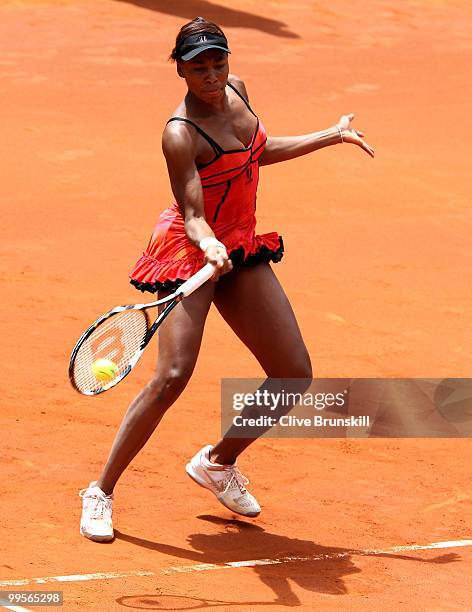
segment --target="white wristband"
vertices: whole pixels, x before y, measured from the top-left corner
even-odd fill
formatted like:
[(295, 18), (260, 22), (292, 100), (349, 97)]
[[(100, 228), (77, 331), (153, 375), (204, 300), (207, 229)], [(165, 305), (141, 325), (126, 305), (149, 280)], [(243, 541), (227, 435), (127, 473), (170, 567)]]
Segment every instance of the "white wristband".
[(201, 240), (199, 244), (199, 248), (203, 251), (207, 251), (205, 250), (210, 246), (216, 246), (220, 248), (222, 248), (226, 250), (226, 248), (217, 238), (213, 237), (206, 237)]

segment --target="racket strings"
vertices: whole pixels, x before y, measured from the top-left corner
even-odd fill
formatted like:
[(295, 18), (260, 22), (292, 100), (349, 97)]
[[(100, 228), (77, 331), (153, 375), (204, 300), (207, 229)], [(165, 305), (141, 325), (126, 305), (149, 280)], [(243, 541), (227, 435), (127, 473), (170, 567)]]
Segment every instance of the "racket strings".
[[(113, 380), (120, 379), (127, 369), (132, 359), (140, 348), (148, 329), (148, 318), (143, 310), (125, 310), (113, 316), (97, 327), (80, 347), (75, 359), (73, 370), (73, 377), (77, 389), (83, 393), (99, 391)], [(111, 380), (101, 381), (96, 378), (92, 369), (92, 364), (99, 359), (109, 359), (117, 366), (117, 372)]]

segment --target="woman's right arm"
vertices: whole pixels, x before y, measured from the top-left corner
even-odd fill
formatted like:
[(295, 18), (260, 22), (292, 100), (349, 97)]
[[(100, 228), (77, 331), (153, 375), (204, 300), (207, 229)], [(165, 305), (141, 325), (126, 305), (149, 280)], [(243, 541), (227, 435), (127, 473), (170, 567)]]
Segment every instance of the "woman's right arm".
[[(198, 247), (204, 238), (215, 238), (213, 231), (205, 220), (203, 190), (195, 162), (196, 152), (196, 143), (186, 126), (173, 122), (165, 127), (162, 140), (162, 146), (166, 161), (172, 190), (177, 203), (181, 209), (184, 216), (185, 230), (190, 241)], [(232, 269), (232, 264), (228, 257), (226, 249), (211, 244), (205, 250), (205, 262), (214, 263), (217, 267), (216, 278)]]

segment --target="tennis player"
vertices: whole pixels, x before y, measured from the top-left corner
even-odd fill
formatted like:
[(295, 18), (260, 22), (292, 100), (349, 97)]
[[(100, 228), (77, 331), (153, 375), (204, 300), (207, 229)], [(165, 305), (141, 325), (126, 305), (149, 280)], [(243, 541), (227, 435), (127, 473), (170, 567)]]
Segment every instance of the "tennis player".
[[(310, 359), (291, 306), (270, 265), (281, 260), (284, 250), (282, 238), (277, 232), (256, 235), (256, 196), (260, 166), (282, 162), (342, 142), (356, 145), (373, 157), (373, 150), (363, 139), (363, 133), (352, 127), (353, 114), (345, 115), (334, 125), (322, 131), (291, 137), (267, 137), (263, 125), (251, 107), (244, 81), (229, 72), (228, 56), (230, 52), (224, 32), (215, 24), (199, 17), (181, 27), (170, 59), (176, 61), (178, 76), (185, 80), (188, 91), (164, 129), (162, 143), (175, 203), (161, 213), (145, 251), (131, 272), (131, 283), (142, 291), (157, 292), (160, 298), (173, 291), (207, 262), (217, 266), (213, 279), (179, 304), (160, 328), (158, 365), (154, 376), (130, 405), (116, 436), (107, 462), (99, 479), (80, 492), (84, 502), (80, 530), (83, 535), (95, 541), (107, 541), (113, 538), (112, 513), (113, 490), (121, 474), (147, 441), (168, 409), (182, 393), (192, 374), (200, 348), (205, 321), (212, 302), (232, 329), (258, 360), (268, 377), (312, 379)], [(255, 518), (260, 512), (260, 505), (245, 487), (248, 482), (236, 465), (237, 456), (254, 440), (224, 438), (215, 444), (204, 446), (188, 463), (186, 469), (194, 481), (211, 491), (224, 506), (241, 515)]]

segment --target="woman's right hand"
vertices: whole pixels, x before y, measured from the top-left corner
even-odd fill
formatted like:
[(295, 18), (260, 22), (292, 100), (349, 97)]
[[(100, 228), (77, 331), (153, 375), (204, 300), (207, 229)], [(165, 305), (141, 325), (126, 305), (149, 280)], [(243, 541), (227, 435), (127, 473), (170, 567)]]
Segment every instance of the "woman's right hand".
[(233, 265), (231, 261), (225, 248), (220, 246), (215, 245), (211, 245), (206, 248), (205, 253), (205, 264), (210, 263), (216, 266), (215, 273), (210, 280), (217, 281), (220, 275), (224, 274), (231, 271), (233, 269)]

